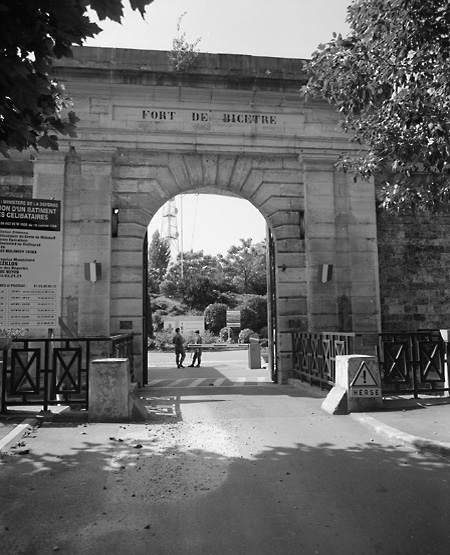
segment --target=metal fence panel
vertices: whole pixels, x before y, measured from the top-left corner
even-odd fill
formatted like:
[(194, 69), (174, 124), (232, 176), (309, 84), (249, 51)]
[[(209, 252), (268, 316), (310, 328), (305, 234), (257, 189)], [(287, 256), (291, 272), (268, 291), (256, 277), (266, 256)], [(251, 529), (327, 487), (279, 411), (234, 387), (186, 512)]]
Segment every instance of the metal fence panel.
[(369, 354), (364, 345), (371, 345), (373, 350), (372, 354), (378, 357), (382, 382), (383, 394), (412, 394), (417, 397), (419, 393), (442, 393), (450, 390), (448, 370), (449, 344), (442, 339), (438, 330), (429, 330), (424, 332), (408, 333), (394, 333), (368, 334), (312, 333), (293, 333), (293, 346), (294, 376), (299, 379), (327, 389), (335, 384), (336, 355)]
[(49, 405), (64, 403), (69, 405), (74, 404), (88, 407), (88, 388), (90, 361), (96, 358), (114, 357), (129, 358), (131, 378), (134, 381), (133, 360), (133, 333), (109, 338), (101, 337), (77, 338), (51, 338), (43, 339), (26, 338), (14, 339), (11, 348), (3, 351), (1, 391), (1, 411), (6, 412), (8, 406), (27, 405), (42, 405), (43, 410), (48, 410)]

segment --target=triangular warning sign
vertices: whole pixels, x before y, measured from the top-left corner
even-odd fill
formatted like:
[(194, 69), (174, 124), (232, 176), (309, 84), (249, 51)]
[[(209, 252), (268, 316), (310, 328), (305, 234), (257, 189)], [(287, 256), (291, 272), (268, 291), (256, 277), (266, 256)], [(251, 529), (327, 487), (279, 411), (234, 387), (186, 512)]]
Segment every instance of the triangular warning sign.
[(377, 381), (374, 377), (366, 363), (363, 361), (354, 378), (350, 385), (352, 387), (357, 387), (366, 386), (373, 387), (373, 386), (380, 387)]

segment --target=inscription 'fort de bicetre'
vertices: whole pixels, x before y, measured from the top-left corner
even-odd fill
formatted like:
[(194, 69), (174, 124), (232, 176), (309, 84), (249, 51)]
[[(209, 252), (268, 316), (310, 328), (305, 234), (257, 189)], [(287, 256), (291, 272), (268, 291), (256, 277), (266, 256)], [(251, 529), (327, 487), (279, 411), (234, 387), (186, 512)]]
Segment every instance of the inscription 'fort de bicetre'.
[(215, 121), (216, 122), (242, 124), (252, 124), (275, 125), (277, 124), (276, 116), (268, 114), (252, 114), (236, 112), (223, 112), (219, 113), (196, 111), (189, 112), (185, 111), (180, 113), (176, 111), (147, 109), (149, 110), (142, 110), (142, 120), (166, 122), (186, 121), (186, 118), (195, 123)]

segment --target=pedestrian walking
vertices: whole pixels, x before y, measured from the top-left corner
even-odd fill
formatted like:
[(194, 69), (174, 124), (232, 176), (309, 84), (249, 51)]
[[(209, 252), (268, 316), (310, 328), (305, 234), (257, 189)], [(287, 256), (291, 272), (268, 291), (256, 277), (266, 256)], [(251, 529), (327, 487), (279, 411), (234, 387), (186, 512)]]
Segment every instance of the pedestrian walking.
[(191, 365), (189, 365), (190, 367), (194, 367), (196, 362), (197, 362), (197, 367), (200, 367), (201, 363), (202, 350), (201, 346), (203, 341), (199, 330), (196, 330), (195, 333), (196, 334), (195, 339), (195, 344), (200, 346), (194, 348), (193, 356)]
[(184, 346), (185, 340), (180, 333), (180, 328), (175, 328), (175, 334), (173, 338), (173, 343), (175, 346), (175, 352), (177, 368), (184, 368), (183, 364), (186, 354), (185, 348)]

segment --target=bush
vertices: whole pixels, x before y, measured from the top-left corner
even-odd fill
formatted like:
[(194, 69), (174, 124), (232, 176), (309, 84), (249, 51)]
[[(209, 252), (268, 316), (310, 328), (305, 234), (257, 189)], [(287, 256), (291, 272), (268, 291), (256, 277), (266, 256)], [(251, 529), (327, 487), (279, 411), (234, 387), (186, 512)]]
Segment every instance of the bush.
[(212, 333), (217, 334), (226, 324), (226, 312), (228, 308), (227, 305), (220, 303), (214, 303), (207, 306), (205, 310), (205, 322), (206, 326)]
[(164, 350), (170, 347), (172, 349), (173, 345), (172, 341), (174, 333), (173, 330), (162, 330), (155, 333), (154, 343), (156, 348), (159, 349)]
[(244, 328), (239, 334), (239, 343), (249, 343), (250, 341), (250, 337), (254, 335), (257, 335), (254, 331), (249, 328)]
[(212, 333), (208, 330), (207, 330), (201, 334), (203, 341), (204, 344), (211, 344), (216, 343), (218, 338)]
[(261, 328), (258, 333), (261, 338), (268, 338), (268, 328), (269, 327), (265, 326)]
[[(232, 328), (225, 327), (221, 329), (219, 333), (219, 337), (220, 341), (225, 342), (226, 342), (230, 339), (232, 343), (236, 343), (237, 341), (237, 332)], [(230, 334), (229, 332), (230, 329)]]
[(164, 310), (162, 309), (158, 309), (153, 312), (152, 317), (152, 322), (155, 330), (159, 330), (163, 328), (165, 315), (166, 317), (168, 313)]
[(263, 327), (267, 326), (267, 298), (264, 296), (253, 295), (245, 297), (239, 308), (241, 311), (241, 323), (243, 328), (251, 328), (257, 330), (261, 329)]

